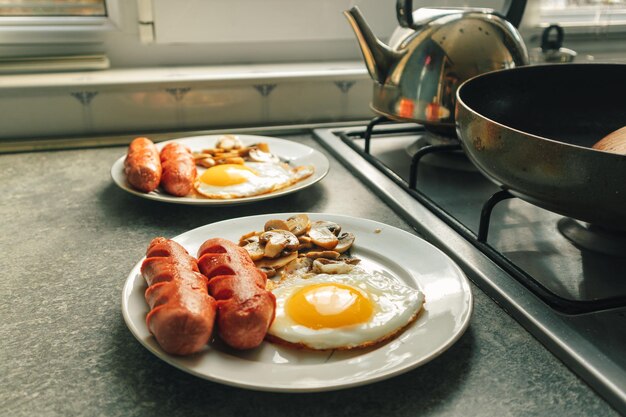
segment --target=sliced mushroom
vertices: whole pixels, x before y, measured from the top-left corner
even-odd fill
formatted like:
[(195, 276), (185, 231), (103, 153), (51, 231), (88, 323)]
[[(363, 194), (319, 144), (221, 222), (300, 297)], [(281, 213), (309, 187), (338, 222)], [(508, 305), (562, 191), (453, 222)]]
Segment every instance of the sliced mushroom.
[(298, 247), (298, 251), (310, 249), (314, 246), (312, 242), (311, 238), (305, 235), (300, 235), (302, 236), (298, 236), (299, 243)]
[(281, 158), (271, 153), (263, 151), (257, 148), (254, 148), (249, 151), (248, 156), (251, 161), (258, 162), (264, 162), (279, 163)]
[(351, 265), (357, 265), (361, 261), (359, 258), (346, 256), (347, 255), (342, 254), (337, 260)]
[(218, 157), (215, 162), (220, 165), (224, 164), (228, 164), (243, 165), (245, 162), (243, 158), (241, 157)]
[(353, 234), (349, 232), (344, 232), (338, 239), (338, 243), (333, 250), (338, 252), (341, 253), (345, 252), (350, 249), (352, 245), (354, 242), (355, 238), (354, 234)]
[(276, 220), (269, 220), (269, 221), (265, 223), (264, 228), (265, 231), (276, 230), (283, 230), (290, 231), (289, 227), (285, 221), (278, 219), (274, 219)]
[(309, 258), (315, 259), (319, 258), (334, 259), (332, 260), (339, 258), (340, 254), (340, 253), (333, 250), (334, 251), (311, 251), (306, 253), (306, 257)]
[(312, 240), (309, 236), (305, 235), (304, 235), (297, 236), (298, 239), (301, 244), (307, 243), (311, 243), (312, 241)]
[(208, 168), (210, 168), (216, 165), (216, 161), (211, 157), (205, 157), (207, 158), (200, 159), (196, 161), (196, 163), (203, 167)]
[(261, 244), (257, 239), (256, 241), (252, 241), (248, 243), (244, 246), (243, 247), (248, 253), (253, 261), (255, 261), (259, 260), (263, 258), (265, 253), (264, 247)]
[(314, 244), (322, 248), (327, 249), (333, 249), (338, 243), (338, 238), (326, 227), (311, 227), (309, 232), (309, 236)]
[(266, 257), (271, 258), (277, 257), (284, 252), (288, 252), (295, 251), (299, 244), (298, 239), (291, 232), (284, 230), (270, 230), (262, 233), (259, 237), (259, 241), (265, 244), (264, 252)]
[(305, 257), (306, 258), (297, 258), (288, 263), (284, 268), (282, 272), (283, 277), (290, 275), (302, 275), (310, 272), (313, 264), (313, 260)]
[(320, 258), (313, 261), (312, 270), (315, 273), (340, 274), (344, 273), (348, 273), (352, 270), (354, 266), (341, 261), (332, 260), (323, 258)]
[(310, 249), (313, 248), (313, 244), (310, 242), (308, 243), (300, 243), (298, 246), (298, 251), (305, 251)]
[(281, 268), (289, 263), (295, 259), (297, 259), (298, 253), (294, 251), (290, 254), (286, 256), (281, 257), (272, 259), (265, 258), (254, 263), (259, 269), (264, 268), (272, 268), (276, 270)]
[(252, 231), (241, 236), (239, 240), (239, 246), (244, 246), (249, 243), (253, 241), (259, 241), (259, 233), (255, 231)]
[(260, 270), (265, 273), (268, 278), (270, 278), (276, 275), (276, 269), (272, 267), (259, 267)]
[(309, 230), (310, 226), (310, 222), (309, 217), (305, 214), (298, 214), (288, 218), (286, 222), (288, 226), (290, 231), (296, 236), (300, 236), (304, 234)]
[(311, 229), (327, 228), (328, 229), (336, 236), (338, 236), (341, 230), (341, 226), (338, 224), (334, 222), (323, 220), (319, 221), (316, 221), (311, 224)]
[(224, 150), (229, 151), (233, 149), (238, 149), (243, 146), (239, 138), (235, 135), (222, 135), (217, 142), (216, 147)]

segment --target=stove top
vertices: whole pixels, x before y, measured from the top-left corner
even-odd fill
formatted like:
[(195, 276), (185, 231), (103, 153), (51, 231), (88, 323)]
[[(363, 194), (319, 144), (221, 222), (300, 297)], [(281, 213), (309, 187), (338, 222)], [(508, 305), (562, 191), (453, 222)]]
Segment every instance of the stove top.
[(494, 184), (477, 171), (465, 156), (456, 140), (437, 136), (414, 124), (383, 124), (386, 120), (378, 118), (367, 126), (315, 130), (315, 136), (328, 150), (406, 220), (422, 236), (438, 246), (456, 261), (472, 280), (619, 410), (626, 413), (626, 275), (626, 251), (621, 250), (621, 235), (605, 244), (600, 235), (590, 233), (586, 225), (540, 208), (514, 197)]

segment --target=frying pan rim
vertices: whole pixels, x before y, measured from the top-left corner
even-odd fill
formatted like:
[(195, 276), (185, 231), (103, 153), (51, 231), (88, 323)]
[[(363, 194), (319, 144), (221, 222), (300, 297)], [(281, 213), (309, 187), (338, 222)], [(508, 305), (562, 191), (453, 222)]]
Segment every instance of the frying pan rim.
[[(623, 67), (626, 71), (626, 64), (616, 63), (559, 63), (555, 64), (542, 64), (522, 66), (495, 70), (480, 74), (470, 78), (461, 83), (457, 89), (456, 94), (457, 107), (463, 105), (467, 110), (493, 124), (508, 131), (528, 136), (540, 140), (544, 140), (558, 145), (609, 155), (619, 158), (626, 158), (626, 155), (622, 155), (611, 152), (573, 144), (553, 139), (538, 135), (508, 126), (494, 120), (477, 111), (466, 103), (461, 97), (462, 90), (466, 85), (476, 79), (490, 76), (496, 73), (509, 72), (519, 72), (540, 67), (575, 66), (581, 67), (584, 66), (602, 66)], [(458, 130), (459, 124), (455, 116), (455, 125)]]

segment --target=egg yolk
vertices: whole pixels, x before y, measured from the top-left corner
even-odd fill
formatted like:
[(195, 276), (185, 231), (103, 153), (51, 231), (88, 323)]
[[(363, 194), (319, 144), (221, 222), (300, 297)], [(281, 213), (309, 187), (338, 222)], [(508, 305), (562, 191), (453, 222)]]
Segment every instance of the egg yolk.
[(256, 175), (255, 171), (244, 165), (234, 164), (223, 164), (221, 165), (217, 165), (207, 169), (199, 178), (200, 181), (208, 185), (219, 186), (226, 186), (240, 184), (248, 181), (249, 175)]
[(372, 302), (368, 298), (355, 288), (346, 285), (335, 283), (322, 283), (308, 286), (300, 289), (293, 294), (286, 303), (285, 308), (288, 315), (297, 323), (312, 329), (331, 328), (337, 328), (365, 322), (371, 317), (373, 310)]

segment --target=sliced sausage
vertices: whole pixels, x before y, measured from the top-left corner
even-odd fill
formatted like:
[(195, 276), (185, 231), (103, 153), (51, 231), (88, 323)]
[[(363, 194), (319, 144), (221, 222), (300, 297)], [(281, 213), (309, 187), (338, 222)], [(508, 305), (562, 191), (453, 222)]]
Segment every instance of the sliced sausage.
[(176, 142), (172, 142), (163, 147), (160, 154), (160, 158), (163, 172), (162, 173), (161, 186), (166, 193), (176, 196), (185, 196), (191, 193), (197, 172), (196, 167), (191, 150), (184, 145)]
[(161, 180), (162, 172), (162, 168), (159, 153), (155, 145), (150, 139), (143, 137), (138, 137), (130, 143), (124, 163), (124, 171), (129, 183), (133, 188), (146, 193), (152, 191), (158, 187)]
[(216, 302), (208, 293), (208, 279), (199, 272), (196, 260), (177, 242), (159, 237), (152, 240), (148, 248), (146, 257), (141, 267), (141, 273), (149, 286), (145, 293), (145, 298), (151, 310), (146, 317), (147, 326), (165, 352), (176, 355), (187, 355), (200, 351), (210, 340), (215, 320), (216, 310)]
[(217, 301), (217, 330), (219, 335), (226, 344), (237, 349), (249, 349), (259, 346), (263, 340), (274, 318), (275, 310), (275, 298), (273, 294), (265, 289), (267, 277), (264, 273), (257, 269), (246, 250), (234, 243), (225, 239), (213, 238), (203, 243), (198, 252), (198, 265), (201, 271), (209, 280), (209, 292)]

